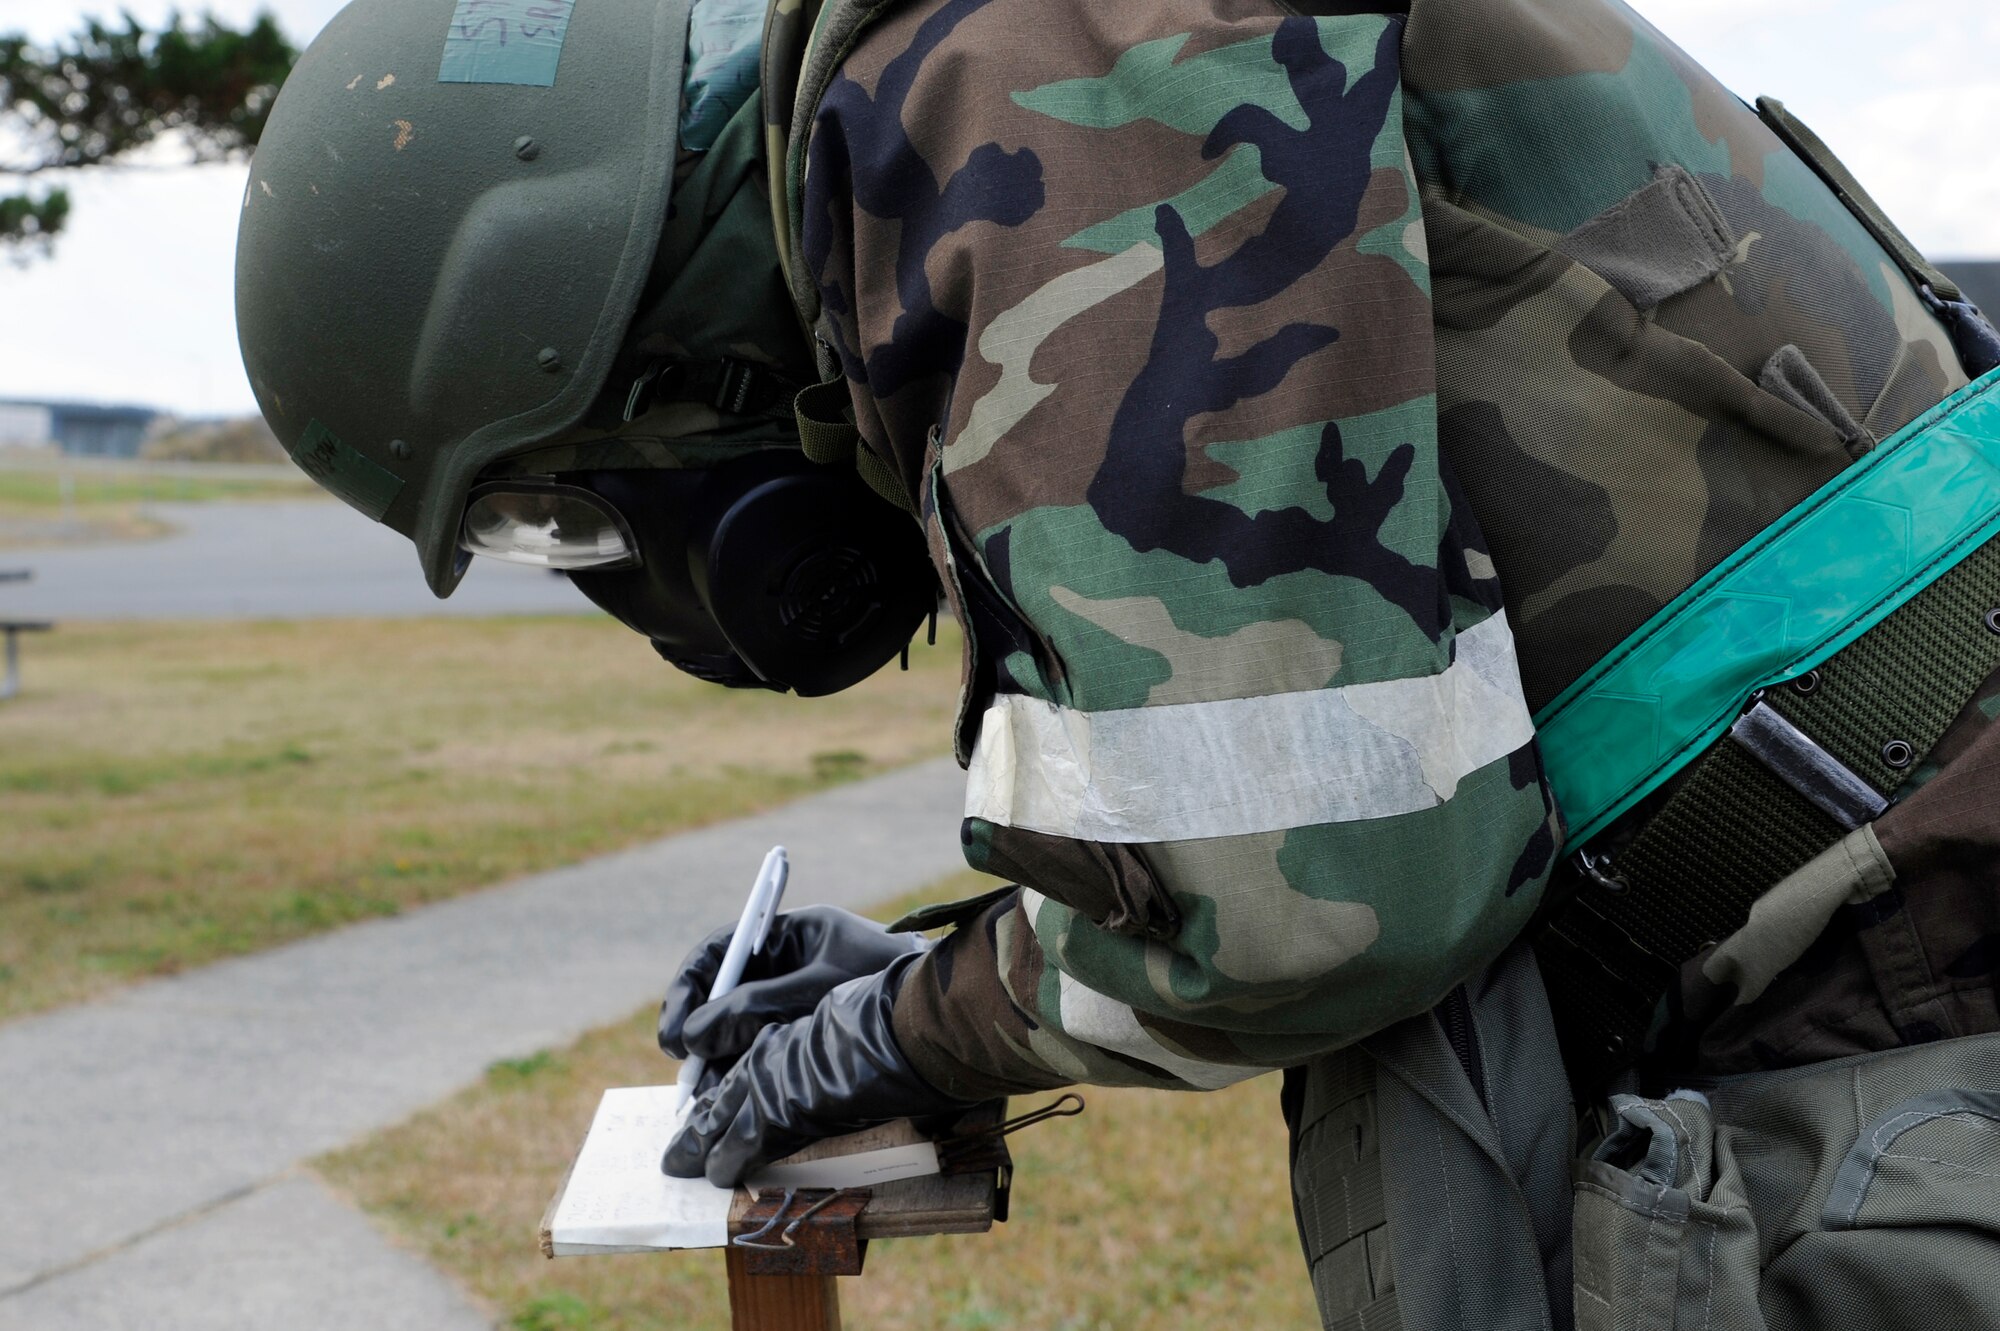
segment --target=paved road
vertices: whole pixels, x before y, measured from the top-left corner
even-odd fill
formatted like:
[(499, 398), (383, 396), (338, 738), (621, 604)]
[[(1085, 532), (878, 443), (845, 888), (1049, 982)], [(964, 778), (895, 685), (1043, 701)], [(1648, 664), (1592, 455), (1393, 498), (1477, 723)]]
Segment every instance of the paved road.
[(177, 619), (598, 613), (567, 581), (543, 571), (479, 560), (451, 599), (437, 600), (424, 583), (409, 541), (336, 502), (297, 501), (268, 503), (160, 504), (150, 509), (181, 530), (159, 541), (87, 547), (0, 551), (0, 568), (32, 568), (33, 582), (0, 585), (0, 619)]
[[(928, 884), (960, 868), (961, 777), (946, 760), (836, 790), (781, 809), (243, 959), (123, 991), (104, 1000), (0, 1026), (0, 1294), (0, 1327), (54, 1331), (197, 1327), (214, 1331), (429, 1326), (448, 1331), (484, 1320), (422, 1265), (396, 1259), (366, 1225), (346, 1225), (321, 1188), (295, 1175), (298, 1163), (396, 1122), (477, 1079), (494, 1059), (524, 1056), (625, 1016), (659, 992), (668, 966), (712, 926), (733, 916), (763, 851), (781, 840), (794, 852), (792, 902), (861, 905)], [(272, 1311), (289, 1289), (295, 1294), (281, 1318)]]

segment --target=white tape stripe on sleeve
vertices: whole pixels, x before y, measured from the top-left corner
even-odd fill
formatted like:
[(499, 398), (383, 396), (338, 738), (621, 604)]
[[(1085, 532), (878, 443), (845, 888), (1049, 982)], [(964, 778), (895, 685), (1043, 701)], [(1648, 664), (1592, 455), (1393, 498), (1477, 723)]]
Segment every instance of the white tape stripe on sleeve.
[(1514, 643), (1503, 612), (1458, 635), (1456, 661), (1437, 676), (1242, 699), (1087, 713), (1016, 695), (999, 696), (985, 714), (970, 766), (966, 814), (998, 825), (1104, 843), (1147, 843), (1231, 836), (1393, 816), (1439, 806), (1452, 798), (1460, 780), (1527, 745), (1535, 733), (1521, 688)]

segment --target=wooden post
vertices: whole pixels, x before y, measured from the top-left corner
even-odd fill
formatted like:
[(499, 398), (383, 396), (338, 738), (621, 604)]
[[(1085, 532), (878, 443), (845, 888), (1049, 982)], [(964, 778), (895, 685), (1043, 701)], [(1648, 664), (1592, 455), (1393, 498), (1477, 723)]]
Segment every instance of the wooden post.
[(0, 622), (0, 633), (4, 633), (4, 671), (0, 671), (0, 701), (6, 701), (18, 695), (21, 688), (18, 635), (24, 632), (47, 632), (55, 626), (45, 622), (11, 622)]
[(836, 1278), (829, 1275), (756, 1276), (748, 1272), (748, 1255), (738, 1248), (725, 1249), (733, 1331), (842, 1331)]
[[(753, 1196), (739, 1189), (730, 1224), (732, 1236), (761, 1235), (786, 1211), (804, 1218), (791, 1247), (781, 1252), (731, 1246), (726, 1253), (733, 1331), (839, 1331), (841, 1324), (836, 1277), (861, 1274), (868, 1239), (986, 1232), (1002, 1212), (1000, 1181), (1012, 1168), (1004, 1144), (996, 1136), (980, 1155), (946, 1162), (975, 1172), (919, 1177), (812, 1199), (766, 1189)], [(999, 1123), (998, 1105), (970, 1120), (982, 1127)]]

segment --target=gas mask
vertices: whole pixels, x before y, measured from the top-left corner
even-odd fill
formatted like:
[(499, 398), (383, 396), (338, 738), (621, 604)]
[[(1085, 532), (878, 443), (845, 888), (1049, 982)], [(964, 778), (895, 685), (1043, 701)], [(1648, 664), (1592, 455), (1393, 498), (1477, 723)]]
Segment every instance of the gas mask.
[(811, 697), (836, 693), (870, 676), (901, 653), (937, 604), (937, 588), (920, 531), (908, 515), (880, 498), (850, 470), (819, 466), (792, 449), (759, 449), (710, 467), (589, 471), (491, 481), (472, 490), (461, 532), (461, 548), (473, 554), (563, 571), (592, 602), (649, 639), (663, 658), (697, 678), (734, 687), (764, 688)]

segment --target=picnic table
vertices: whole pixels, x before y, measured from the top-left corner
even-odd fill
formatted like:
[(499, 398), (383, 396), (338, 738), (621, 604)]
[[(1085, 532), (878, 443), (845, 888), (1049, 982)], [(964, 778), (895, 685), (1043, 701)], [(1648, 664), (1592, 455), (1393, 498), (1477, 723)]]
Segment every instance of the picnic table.
[[(4, 676), (0, 676), (0, 702), (12, 699), (20, 693), (19, 638), (22, 633), (51, 631), (55, 625), (50, 622), (0, 619), (0, 634), (4, 634)], [(0, 571), (0, 583), (18, 583), (30, 580), (33, 574), (30, 570), (9, 569)]]

